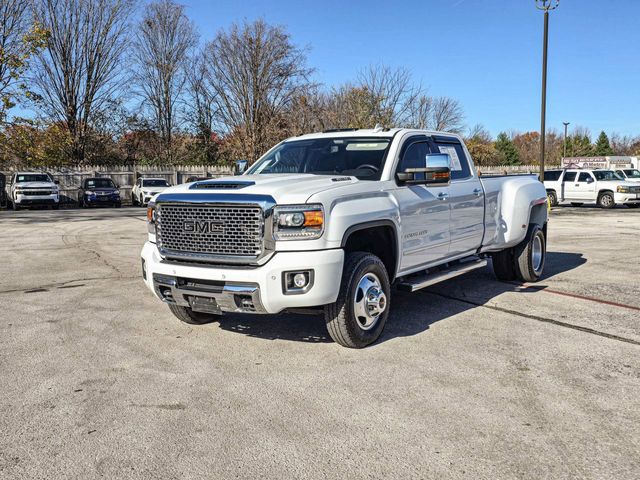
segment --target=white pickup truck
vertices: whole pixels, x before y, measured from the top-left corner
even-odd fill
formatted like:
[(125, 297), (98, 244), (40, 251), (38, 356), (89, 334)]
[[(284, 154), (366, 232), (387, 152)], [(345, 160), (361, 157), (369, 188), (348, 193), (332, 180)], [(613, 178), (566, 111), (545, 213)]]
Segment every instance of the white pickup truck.
[(14, 210), (31, 206), (49, 206), (55, 209), (59, 208), (60, 200), (58, 182), (54, 180), (48, 173), (36, 172), (15, 172), (10, 178), (7, 188), (7, 196)]
[(149, 237), (141, 253), (144, 280), (149, 289), (186, 323), (207, 323), (223, 312), (274, 313), (314, 308), (323, 309), (329, 334), (339, 345), (360, 348), (379, 338), (389, 314), (392, 286), (411, 292), (487, 265), (490, 256), (498, 279), (534, 282), (542, 275), (546, 251), (547, 199), (544, 187), (534, 176), (479, 177), (461, 137), (451, 134), (418, 130), (377, 128), (372, 130), (331, 131), (292, 138), (277, 144), (241, 176), (207, 180), (171, 187), (152, 199), (147, 212)]
[(550, 205), (555, 206), (564, 202), (569, 202), (576, 207), (585, 203), (596, 204), (603, 208), (613, 208), (617, 204), (622, 204), (632, 208), (640, 207), (640, 183), (626, 181), (612, 170), (600, 169), (559, 169), (545, 171), (544, 180), (544, 185), (548, 195)]

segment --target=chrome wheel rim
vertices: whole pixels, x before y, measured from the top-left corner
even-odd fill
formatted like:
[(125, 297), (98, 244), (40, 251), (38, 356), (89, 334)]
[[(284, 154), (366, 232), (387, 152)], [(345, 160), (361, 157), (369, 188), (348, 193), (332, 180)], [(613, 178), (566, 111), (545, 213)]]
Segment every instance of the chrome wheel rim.
[(612, 200), (611, 196), (607, 195), (604, 195), (601, 199), (602, 204), (606, 206), (610, 206), (612, 204)]
[(542, 266), (543, 258), (543, 253), (544, 255), (542, 241), (539, 235), (536, 235), (533, 240), (531, 251), (532, 261), (532, 265), (535, 272), (537, 273), (541, 270)]
[(388, 306), (387, 298), (382, 288), (379, 278), (373, 273), (365, 273), (359, 281), (354, 293), (353, 302), (353, 309), (354, 315), (360, 328), (364, 330), (369, 330), (375, 326), (379, 318), (384, 312)]

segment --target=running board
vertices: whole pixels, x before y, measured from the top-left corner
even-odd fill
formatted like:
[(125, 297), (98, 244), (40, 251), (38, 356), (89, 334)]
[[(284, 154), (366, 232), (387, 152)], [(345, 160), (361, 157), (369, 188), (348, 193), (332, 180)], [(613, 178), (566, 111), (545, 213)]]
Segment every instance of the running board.
[(472, 261), (461, 263), (442, 271), (429, 274), (425, 274), (413, 279), (406, 279), (396, 285), (399, 291), (413, 292), (435, 284), (466, 273), (484, 267), (489, 263), (486, 259), (477, 259)]

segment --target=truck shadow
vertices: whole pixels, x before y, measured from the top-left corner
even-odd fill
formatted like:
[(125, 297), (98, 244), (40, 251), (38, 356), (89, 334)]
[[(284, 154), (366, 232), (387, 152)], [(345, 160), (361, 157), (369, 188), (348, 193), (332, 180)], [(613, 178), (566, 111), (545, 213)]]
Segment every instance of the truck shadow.
[[(542, 280), (534, 286), (501, 282), (495, 279), (491, 266), (444, 282), (414, 293), (392, 291), (392, 307), (384, 332), (380, 338), (374, 345), (399, 337), (413, 336), (426, 331), (435, 323), (472, 309), (478, 308), (503, 293), (514, 292), (521, 294), (530, 294), (546, 289), (544, 281), (554, 276), (576, 268), (587, 262), (580, 253), (558, 252), (548, 252), (546, 261), (545, 274)], [(283, 340), (314, 343), (328, 343), (332, 341), (327, 332), (323, 315), (282, 314), (270, 316), (235, 314), (225, 314), (219, 321), (220, 328), (258, 338), (270, 340)]]

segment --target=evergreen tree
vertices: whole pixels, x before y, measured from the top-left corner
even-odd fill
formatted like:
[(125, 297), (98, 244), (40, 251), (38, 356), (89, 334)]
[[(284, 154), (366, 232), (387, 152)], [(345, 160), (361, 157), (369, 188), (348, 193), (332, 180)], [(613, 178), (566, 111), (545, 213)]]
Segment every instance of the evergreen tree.
[(604, 131), (601, 132), (596, 142), (594, 154), (597, 156), (608, 156), (613, 155), (613, 150), (611, 147), (608, 137)]
[(519, 154), (517, 149), (515, 145), (512, 140), (508, 137), (506, 133), (502, 132), (497, 136), (495, 144), (495, 148), (499, 157), (504, 165), (515, 165), (519, 164)]

